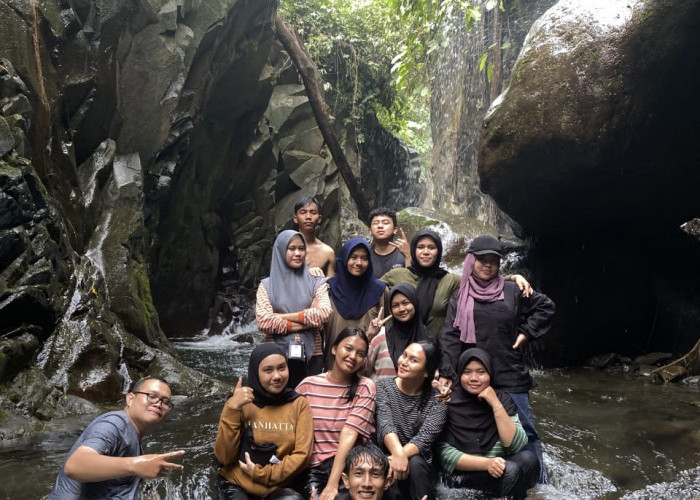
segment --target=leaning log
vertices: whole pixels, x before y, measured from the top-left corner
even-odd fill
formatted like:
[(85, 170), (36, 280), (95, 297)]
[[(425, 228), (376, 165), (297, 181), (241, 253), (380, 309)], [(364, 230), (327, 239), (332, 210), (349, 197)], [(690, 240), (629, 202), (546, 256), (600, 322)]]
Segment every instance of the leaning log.
[(287, 26), (281, 17), (277, 13), (275, 20), (278, 38), (294, 63), (303, 81), (316, 121), (336, 165), (356, 205), (359, 219), (369, 225), (369, 205), (351, 168), (337, 138), (331, 124), (331, 120), (316, 77), (316, 68), (303, 49), (300, 40)]

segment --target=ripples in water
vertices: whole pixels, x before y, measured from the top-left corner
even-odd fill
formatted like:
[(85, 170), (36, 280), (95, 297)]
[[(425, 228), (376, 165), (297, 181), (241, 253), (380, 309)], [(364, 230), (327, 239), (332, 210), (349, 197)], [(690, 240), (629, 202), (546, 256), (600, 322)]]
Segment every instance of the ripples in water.
[[(697, 385), (656, 385), (638, 378), (582, 369), (535, 371), (538, 387), (531, 392), (533, 412), (544, 444), (545, 461), (551, 484), (534, 488), (528, 496), (528, 500), (653, 500), (700, 500), (700, 429), (697, 424), (700, 389)], [(149, 483), (149, 498), (202, 500), (215, 498), (215, 472), (210, 465), (220, 412), (226, 397), (222, 395), (208, 398), (175, 397), (176, 404), (167, 421), (144, 441), (145, 453), (160, 453), (181, 449), (187, 451), (181, 461), (186, 469)], [(44, 433), (0, 448), (0, 499), (40, 498), (48, 493), (66, 453), (82, 430), (94, 416), (83, 415), (48, 423)], [(233, 380), (247, 374), (247, 363), (253, 345), (234, 341), (233, 334), (176, 341), (174, 345), (183, 361), (194, 368), (226, 380)], [(448, 489), (442, 486), (437, 489), (439, 500), (482, 500), (483, 494)]]

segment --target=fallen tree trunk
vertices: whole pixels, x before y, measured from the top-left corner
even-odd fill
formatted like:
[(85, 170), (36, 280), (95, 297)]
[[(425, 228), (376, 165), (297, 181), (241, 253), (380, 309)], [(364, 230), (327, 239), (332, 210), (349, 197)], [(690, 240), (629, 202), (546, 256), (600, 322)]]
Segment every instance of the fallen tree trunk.
[(282, 18), (277, 13), (275, 20), (278, 38), (294, 63), (301, 77), (319, 128), (329, 149), (339, 171), (357, 207), (359, 219), (369, 225), (369, 205), (351, 168), (336, 136), (331, 125), (331, 120), (315, 75), (315, 67), (302, 48), (301, 44), (297, 37), (286, 25)]
[(700, 374), (700, 337), (694, 347), (684, 356), (666, 365), (652, 371), (652, 377), (666, 381), (670, 381), (689, 376)]

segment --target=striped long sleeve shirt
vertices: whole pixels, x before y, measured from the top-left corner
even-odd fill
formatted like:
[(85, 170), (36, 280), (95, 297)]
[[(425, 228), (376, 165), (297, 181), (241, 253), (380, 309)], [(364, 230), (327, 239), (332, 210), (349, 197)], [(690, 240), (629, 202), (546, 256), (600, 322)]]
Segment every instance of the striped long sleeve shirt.
[(366, 377), (361, 376), (355, 396), (352, 400), (347, 401), (347, 395), (350, 388), (350, 384), (341, 383), (329, 377), (329, 372), (319, 375), (307, 377), (296, 387), (296, 392), (306, 397), (311, 407), (314, 429), (314, 445), (311, 463), (311, 467), (316, 467), (326, 460), (335, 456), (339, 444), (341, 432), (346, 425), (368, 441), (374, 430), (374, 420), (376, 389), (374, 382)]
[[(328, 291), (328, 285), (324, 283), (317, 288), (310, 307), (301, 311), (303, 318), (303, 324), (315, 330), (315, 338), (313, 356), (322, 355), (322, 343), (319, 329), (328, 319), (332, 311)], [(269, 295), (266, 286), (261, 282), (257, 290), (256, 301), (256, 319), (259, 330), (265, 334), (265, 341), (272, 341), (274, 335), (284, 334), (288, 333), (287, 326), (287, 321), (282, 319), (274, 311), (269, 299)]]
[[(432, 459), (432, 445), (441, 433), (447, 417), (447, 405), (435, 398), (436, 391), (431, 388), (431, 393), (424, 407), (420, 409), (423, 396), (410, 396), (403, 393), (398, 387), (394, 378), (382, 378), (377, 381), (377, 409), (376, 413), (378, 442), (383, 445), (385, 436), (394, 432), (403, 446), (409, 443), (414, 444), (420, 451), (421, 456), (431, 463)], [(416, 422), (421, 424), (416, 430)]]
[[(510, 416), (510, 419), (514, 422), (516, 429), (512, 442), (509, 446), (505, 447), (500, 439), (494, 445), (486, 454), (478, 456), (490, 457), (505, 457), (516, 453), (524, 449), (527, 444), (528, 439), (517, 414)], [(464, 453), (460, 450), (445, 442), (440, 442), (438, 449), (441, 468), (449, 473), (453, 472), (459, 460)]]

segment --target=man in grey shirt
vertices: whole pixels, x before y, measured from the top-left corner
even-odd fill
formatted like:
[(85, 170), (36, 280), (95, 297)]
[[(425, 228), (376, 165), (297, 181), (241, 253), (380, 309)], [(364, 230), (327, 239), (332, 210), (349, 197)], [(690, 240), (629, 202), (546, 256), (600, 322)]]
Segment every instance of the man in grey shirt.
[(372, 238), (371, 252), (370, 256), (375, 277), (378, 279), (393, 268), (409, 266), (411, 262), (410, 247), (404, 232), (400, 229), (401, 235), (394, 241), (394, 236), (397, 231), (397, 221), (396, 212), (386, 207), (380, 207), (371, 211), (369, 215), (370, 223), (370, 231)]
[(138, 489), (141, 478), (155, 478), (171, 469), (180, 470), (184, 467), (168, 460), (184, 455), (183, 450), (162, 454), (143, 455), (140, 442), (142, 437), (163, 421), (172, 407), (170, 387), (165, 380), (155, 377), (149, 377), (137, 382), (127, 395), (124, 409), (103, 414), (91, 422), (72, 447), (58, 476), (54, 488), (48, 498), (52, 500), (94, 499), (115, 499), (124, 500), (137, 498)]

